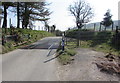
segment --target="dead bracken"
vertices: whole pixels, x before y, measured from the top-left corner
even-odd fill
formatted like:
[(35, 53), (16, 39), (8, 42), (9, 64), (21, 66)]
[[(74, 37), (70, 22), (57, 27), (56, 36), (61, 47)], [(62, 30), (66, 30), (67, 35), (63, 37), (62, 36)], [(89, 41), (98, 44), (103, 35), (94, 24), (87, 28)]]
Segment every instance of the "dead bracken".
[(100, 71), (105, 71), (109, 73), (115, 73), (119, 75), (120, 75), (120, 58), (117, 56), (110, 53), (107, 53), (104, 57), (99, 59), (99, 61), (96, 61), (96, 64), (99, 69), (100, 67)]

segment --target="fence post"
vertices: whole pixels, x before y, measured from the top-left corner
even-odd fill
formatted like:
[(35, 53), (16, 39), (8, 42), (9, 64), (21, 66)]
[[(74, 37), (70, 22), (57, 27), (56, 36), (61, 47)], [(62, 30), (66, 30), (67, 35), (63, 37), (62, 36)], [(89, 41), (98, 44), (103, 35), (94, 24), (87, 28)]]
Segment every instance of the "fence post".
[(84, 29), (86, 29), (86, 23), (84, 26)]
[(101, 31), (101, 22), (100, 25), (99, 31)]
[(67, 36), (66, 38), (66, 46), (67, 44)]
[(77, 45), (79, 48), (79, 39), (77, 39)]
[(5, 35), (2, 35), (2, 44), (3, 46), (6, 42), (5, 41)]
[(118, 26), (116, 26), (116, 38), (115, 45), (118, 50), (119, 48), (118, 44), (117, 46), (118, 40), (118, 32), (119, 34), (118, 30)]
[(116, 35), (118, 32), (118, 26), (116, 26)]
[(106, 31), (106, 25), (104, 30)]
[(112, 30), (113, 32), (114, 23), (113, 21), (112, 26)]
[(77, 34), (77, 47), (79, 47), (80, 43), (79, 44), (80, 40), (79, 42), (80, 36), (80, 29)]
[(94, 23), (94, 30), (95, 32), (96, 24), (96, 23)]
[(62, 36), (62, 51), (64, 51), (64, 38)]

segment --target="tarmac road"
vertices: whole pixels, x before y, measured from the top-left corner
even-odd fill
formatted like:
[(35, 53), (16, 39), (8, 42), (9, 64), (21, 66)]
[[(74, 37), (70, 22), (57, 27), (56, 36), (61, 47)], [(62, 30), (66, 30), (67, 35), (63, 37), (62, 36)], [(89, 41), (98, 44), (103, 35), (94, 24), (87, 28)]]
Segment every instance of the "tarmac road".
[(20, 49), (15, 50), (11, 52), (7, 53), (2, 56), (2, 81), (57, 81), (58, 79), (56, 71), (57, 71), (56, 62), (56, 58), (53, 57), (55, 57), (56, 49), (58, 48), (59, 44), (60, 40), (61, 42), (61, 37), (48, 37), (46, 38), (45, 38), (36, 42), (31, 45), (24, 47)]
[(73, 61), (73, 63), (66, 65), (60, 65), (55, 57), (56, 49), (59, 45), (60, 40), (61, 42), (61, 37), (47, 37), (33, 44), (11, 52), (6, 54), (2, 55), (2, 81), (97, 81), (118, 81), (118, 80), (120, 81), (119, 77), (118, 77), (114, 75), (110, 75), (99, 71), (99, 70), (95, 64), (92, 62), (95, 62), (96, 61), (98, 56), (102, 56), (105, 54), (101, 52), (97, 52), (89, 49), (81, 48), (76, 49), (77, 53), (77, 55), (72, 58), (76, 59)]

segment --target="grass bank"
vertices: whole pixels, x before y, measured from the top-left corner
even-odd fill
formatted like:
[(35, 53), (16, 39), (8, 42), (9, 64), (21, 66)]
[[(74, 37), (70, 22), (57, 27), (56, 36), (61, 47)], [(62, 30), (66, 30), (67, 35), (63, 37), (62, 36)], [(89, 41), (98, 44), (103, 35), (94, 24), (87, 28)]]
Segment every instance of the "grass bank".
[(81, 41), (81, 43), (80, 47), (85, 48), (89, 48), (96, 51), (100, 51), (106, 53), (110, 53), (114, 55), (120, 56), (120, 50), (115, 48), (109, 44), (107, 43), (102, 43), (98, 45), (94, 46), (90, 46), (92, 45), (92, 41)]
[(76, 56), (76, 52), (75, 49), (70, 49), (69, 46), (65, 46), (65, 50), (63, 52), (60, 45), (59, 48), (57, 50), (58, 61), (63, 65), (66, 65), (72, 63), (70, 62), (74, 60), (73, 57), (75, 54)]
[[(10, 30), (12, 29), (7, 29), (7, 31), (5, 34), (5, 29), (1, 28), (3, 29), (0, 29), (1, 34), (2, 32), (1, 37), (4, 36), (5, 41), (4, 45), (1, 45), (2, 49), (1, 53), (3, 54), (13, 50), (19, 48), (23, 46), (28, 45), (34, 42), (36, 42), (36, 41), (41, 39), (42, 38), (50, 36), (55, 36), (53, 34), (45, 31), (41, 31), (26, 29), (18, 29)], [(17, 38), (13, 37), (17, 35)]]
[[(79, 38), (80, 40), (80, 46), (78, 47), (86, 48), (90, 48), (97, 51), (101, 51), (105, 53), (111, 53), (115, 55), (120, 56), (120, 32), (116, 34), (115, 32), (111, 31), (104, 31), (98, 32), (87, 30), (71, 30), (67, 32), (66, 37), (74, 38), (75, 39)], [(75, 42), (71, 42), (71, 45), (72, 47), (76, 47), (75, 40)]]

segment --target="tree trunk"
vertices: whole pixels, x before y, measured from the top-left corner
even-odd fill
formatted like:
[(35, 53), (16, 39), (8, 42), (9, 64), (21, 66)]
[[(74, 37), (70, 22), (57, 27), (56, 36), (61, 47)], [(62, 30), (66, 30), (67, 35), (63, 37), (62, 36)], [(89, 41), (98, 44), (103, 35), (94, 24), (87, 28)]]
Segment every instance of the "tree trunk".
[(47, 26), (48, 30), (48, 32), (50, 32), (50, 28), (51, 27)]
[(24, 24), (22, 20), (22, 29), (24, 29)]
[(29, 13), (29, 9), (27, 3), (25, 5), (25, 26), (26, 30), (29, 23), (29, 18), (30, 14)]
[(2, 28), (7, 28), (7, 7), (8, 6), (4, 5), (4, 18)]
[(17, 2), (17, 28), (20, 28), (20, 15), (19, 12), (20, 14), (19, 9), (19, 2)]
[(81, 25), (80, 27), (79, 23), (76, 23), (76, 24), (79, 30), (80, 28), (81, 30)]
[(28, 15), (27, 7), (27, 3), (25, 3), (25, 8), (23, 16), (22, 27), (24, 29), (26, 29), (28, 24), (27, 21), (29, 16)]

